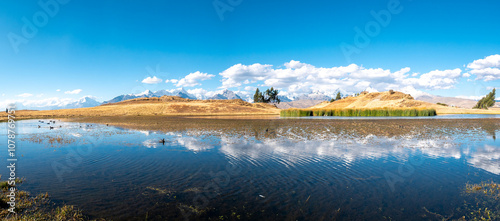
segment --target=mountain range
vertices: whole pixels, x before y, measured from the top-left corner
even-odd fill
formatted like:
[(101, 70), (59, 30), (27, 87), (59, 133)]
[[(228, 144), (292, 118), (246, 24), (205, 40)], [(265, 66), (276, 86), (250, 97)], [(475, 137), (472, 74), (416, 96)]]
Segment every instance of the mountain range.
[(208, 100), (229, 100), (236, 99), (240, 99), (244, 100), (242, 98), (232, 91), (230, 91), (226, 89), (226, 90), (223, 91), (222, 94), (216, 94), (208, 98)]
[(127, 100), (139, 98), (153, 97), (172, 96), (176, 96), (188, 99), (197, 99), (195, 96), (189, 93), (183, 88), (178, 88), (180, 89), (169, 90), (169, 91), (165, 90), (161, 90), (154, 92), (147, 90), (141, 93), (137, 94), (130, 94), (120, 95), (108, 101), (103, 102), (103, 104), (114, 103)]
[[(125, 94), (117, 96), (107, 101), (102, 102), (98, 102), (95, 98), (87, 96), (75, 101), (68, 100), (56, 102), (55, 101), (42, 104), (34, 103), (25, 105), (18, 103), (18, 109), (46, 110), (65, 109), (91, 107), (98, 106), (102, 104), (114, 103), (137, 98), (172, 96), (176, 96), (188, 99), (197, 100), (223, 100), (240, 99), (248, 101), (252, 101), (250, 95), (242, 96), (232, 91), (226, 89), (226, 90), (215, 92), (208, 92), (198, 93), (195, 95), (182, 88), (177, 89), (153, 91), (147, 90), (141, 93), (135, 94)], [(305, 108), (319, 103), (323, 101), (328, 101), (332, 99), (336, 93), (327, 94), (320, 92), (314, 92), (307, 94), (302, 94), (294, 97), (290, 96), (278, 96), (282, 102), (277, 106), (280, 108)], [(414, 96), (415, 99), (432, 103), (443, 103), (452, 106), (464, 108), (471, 108), (478, 102), (473, 100), (460, 98), (435, 96), (436, 95), (424, 94)], [(500, 104), (498, 100), (496, 106)]]
[(26, 109), (33, 110), (46, 110), (67, 109), (82, 108), (89, 107), (93, 107), (101, 105), (101, 102), (96, 101), (95, 98), (89, 96), (85, 96), (76, 101), (69, 101), (65, 100), (61, 101), (53, 100), (47, 102), (49, 103), (32, 103), (24, 105), (21, 103), (16, 103), (16, 108), (20, 110)]

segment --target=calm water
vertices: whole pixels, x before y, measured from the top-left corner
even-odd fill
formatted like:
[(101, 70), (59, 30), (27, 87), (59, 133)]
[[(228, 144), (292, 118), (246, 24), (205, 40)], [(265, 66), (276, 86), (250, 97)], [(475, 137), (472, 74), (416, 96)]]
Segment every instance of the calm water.
[[(312, 136), (305, 128), (269, 130), (265, 127), (259, 132), (272, 134), (264, 137), (254, 136), (250, 133), (233, 133), (227, 130), (213, 130), (195, 129), (166, 132), (128, 129), (96, 124), (57, 122), (53, 131), (37, 120), (18, 121), (18, 175), (27, 179), (21, 188), (32, 193), (48, 192), (54, 202), (75, 205), (91, 217), (101, 217), (116, 220), (167, 220), (220, 220), (442, 220), (441, 216), (456, 219), (469, 212), (465, 207), (477, 203), (463, 192), (466, 185), (487, 181), (500, 182), (500, 143), (494, 139), (499, 132), (498, 123), (460, 128), (419, 126), (418, 130), (392, 136), (375, 135), (368, 132), (353, 135), (349, 132), (336, 132), (326, 127)], [(6, 143), (6, 123), (0, 123), (1, 141)], [(0, 174), (7, 174), (7, 167), (0, 167)], [(1, 161), (7, 162), (2, 152)], [(166, 144), (158, 143), (164, 137)]]

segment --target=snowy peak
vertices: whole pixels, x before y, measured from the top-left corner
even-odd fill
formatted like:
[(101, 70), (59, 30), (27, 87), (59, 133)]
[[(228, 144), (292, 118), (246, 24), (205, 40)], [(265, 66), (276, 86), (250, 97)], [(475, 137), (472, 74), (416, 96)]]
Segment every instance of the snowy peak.
[(299, 95), (301, 96), (296, 97), (295, 100), (317, 100), (326, 101), (331, 100), (331, 96), (326, 95), (326, 94), (319, 92), (312, 92), (314, 93)]
[(114, 103), (132, 99), (141, 98), (159, 97), (166, 96), (178, 96), (184, 98), (191, 99), (195, 99), (197, 98), (193, 95), (189, 93), (184, 89), (182, 88), (178, 88), (180, 89), (166, 90), (161, 90), (154, 92), (147, 90), (141, 93), (137, 94), (130, 94), (120, 95), (108, 101), (104, 102), (105, 103)]
[(242, 99), (242, 98), (232, 91), (226, 89), (221, 93), (216, 94), (211, 97), (207, 98), (210, 100), (227, 100), (238, 99)]
[(153, 94), (153, 92), (149, 90), (147, 90), (143, 92), (138, 94), (135, 94), (135, 96), (148, 96)]
[(102, 104), (94, 99), (94, 98), (87, 96), (82, 98), (77, 101), (70, 103), (66, 105), (57, 107), (53, 107), (52, 109), (65, 109), (80, 108), (89, 107), (93, 107), (101, 105)]

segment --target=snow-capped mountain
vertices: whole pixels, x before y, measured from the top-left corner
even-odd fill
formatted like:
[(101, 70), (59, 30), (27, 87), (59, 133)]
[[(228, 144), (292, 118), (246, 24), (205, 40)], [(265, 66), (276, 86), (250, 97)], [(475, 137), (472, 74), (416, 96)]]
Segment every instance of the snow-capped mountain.
[(216, 94), (208, 98), (210, 100), (225, 100), (238, 99), (242, 99), (242, 98), (232, 91), (230, 91), (226, 89), (221, 93)]
[(51, 110), (62, 109), (79, 108), (92, 107), (101, 105), (101, 103), (97, 101), (92, 97), (87, 96), (75, 101), (71, 99), (47, 98), (48, 99), (36, 100), (20, 101), (16, 102), (16, 109), (23, 110)]
[(135, 94), (130, 94), (120, 95), (108, 101), (102, 102), (105, 103), (114, 103), (127, 100), (139, 98), (159, 97), (166, 96), (178, 96), (183, 98), (192, 99), (197, 99), (195, 96), (189, 93), (183, 88), (177, 88), (179, 89), (165, 90), (161, 90), (154, 92), (147, 90), (141, 93)]
[(59, 108), (56, 109), (69, 109), (78, 108), (93, 107), (101, 105), (101, 102), (96, 101), (94, 98), (90, 97), (83, 97), (77, 101), (70, 103)]
[(296, 97), (295, 98), (294, 100), (315, 100), (328, 101), (332, 99), (332, 97), (325, 94), (326, 93), (318, 92), (313, 92), (309, 94), (303, 94)]
[(280, 100), (280, 102), (289, 102), (293, 101), (293, 100), (286, 96), (282, 96), (278, 95), (278, 97)]

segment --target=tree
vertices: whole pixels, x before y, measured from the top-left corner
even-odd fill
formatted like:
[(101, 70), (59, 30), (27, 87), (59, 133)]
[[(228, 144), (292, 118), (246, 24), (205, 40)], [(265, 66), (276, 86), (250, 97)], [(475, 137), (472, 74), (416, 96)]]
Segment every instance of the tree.
[(261, 93), (257, 87), (255, 94), (254, 95), (254, 103), (260, 103), (264, 102), (264, 98), (262, 92)]
[(269, 90), (268, 88), (265, 93), (266, 97), (265, 99), (265, 103), (280, 103), (280, 100), (278, 96), (279, 91), (274, 89), (272, 86)]
[(269, 89), (268, 89), (263, 93), (257, 88), (255, 93), (254, 96), (254, 103), (280, 103), (280, 100), (278, 96), (279, 92), (280, 91), (276, 90), (272, 87)]
[(340, 92), (338, 92), (336, 96), (335, 100), (341, 100), (342, 98), (342, 96)]
[(493, 88), (492, 92), (488, 93), (485, 97), (481, 98), (478, 102), (473, 108), (476, 109), (487, 109), (495, 104), (495, 96), (496, 90), (494, 89)]

